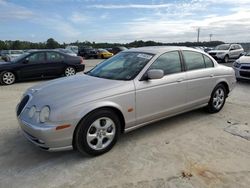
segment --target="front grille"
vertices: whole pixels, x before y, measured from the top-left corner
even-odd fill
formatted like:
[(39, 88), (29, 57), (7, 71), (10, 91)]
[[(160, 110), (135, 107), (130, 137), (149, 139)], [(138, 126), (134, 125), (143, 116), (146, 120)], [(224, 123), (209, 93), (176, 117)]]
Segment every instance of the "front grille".
[(243, 77), (245, 77), (250, 78), (250, 72), (240, 71), (240, 75)]
[(241, 69), (250, 70), (250, 66), (242, 66)]
[(21, 101), (18, 107), (17, 112), (17, 116), (19, 116), (25, 106), (29, 100), (30, 96), (29, 98), (29, 95), (26, 95)]

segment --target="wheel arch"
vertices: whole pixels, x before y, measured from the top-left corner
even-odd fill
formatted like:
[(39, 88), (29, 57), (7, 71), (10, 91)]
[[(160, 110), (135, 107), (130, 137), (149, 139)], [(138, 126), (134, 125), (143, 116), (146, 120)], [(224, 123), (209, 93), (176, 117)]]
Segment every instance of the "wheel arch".
[(227, 81), (223, 80), (221, 80), (217, 82), (214, 88), (220, 84), (221, 84), (225, 87), (226, 91), (226, 97), (227, 97), (230, 91), (229, 87), (229, 83), (228, 85)]
[(124, 133), (125, 127), (125, 119), (123, 114), (121, 110), (117, 107), (113, 105), (103, 105), (105, 106), (100, 106), (90, 110), (88, 110), (88, 112), (84, 115), (82, 117), (78, 122), (75, 128), (73, 133), (73, 137), (72, 142), (73, 148), (75, 148), (75, 137), (76, 131), (78, 127), (84, 119), (85, 118), (93, 113), (95, 113), (97, 111), (105, 109), (113, 111), (118, 117), (120, 121), (121, 125), (121, 134)]

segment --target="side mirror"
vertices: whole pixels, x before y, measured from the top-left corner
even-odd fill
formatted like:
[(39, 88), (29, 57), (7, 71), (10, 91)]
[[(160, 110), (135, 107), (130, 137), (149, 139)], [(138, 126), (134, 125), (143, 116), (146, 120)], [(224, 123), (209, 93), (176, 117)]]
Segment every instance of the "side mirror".
[(25, 58), (27, 59), (24, 59), (23, 63), (26, 64), (30, 63), (29, 62), (29, 58)]
[(164, 77), (164, 71), (160, 69), (152, 69), (148, 71), (147, 74), (147, 78), (150, 79), (160, 79)]

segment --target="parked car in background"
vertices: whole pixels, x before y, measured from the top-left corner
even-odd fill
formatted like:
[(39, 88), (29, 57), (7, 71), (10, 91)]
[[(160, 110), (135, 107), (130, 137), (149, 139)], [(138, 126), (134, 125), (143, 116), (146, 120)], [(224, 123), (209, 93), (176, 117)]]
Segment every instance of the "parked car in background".
[(217, 46), (216, 46), (214, 50), (208, 51), (209, 55), (211, 55), (214, 59), (222, 61), (226, 63), (228, 63), (230, 59), (236, 59), (243, 55), (244, 51), (244, 50), (241, 45), (237, 44), (222, 44)]
[(86, 59), (93, 58), (97, 59), (98, 57), (97, 50), (90, 47), (83, 47), (79, 49), (78, 56), (84, 57)]
[(247, 53), (243, 56), (242, 56), (234, 62), (233, 67), (234, 68), (237, 80), (243, 79), (247, 79), (250, 80), (250, 52)]
[(55, 49), (58, 51), (72, 56), (76, 56), (78, 55), (74, 52), (68, 49), (64, 49), (60, 48), (59, 49)]
[(97, 52), (99, 58), (105, 59), (109, 58), (113, 56), (113, 53), (110, 52), (105, 49), (98, 49)]
[(79, 50), (78, 46), (67, 46), (65, 49), (73, 51), (75, 54), (78, 54)]
[(143, 48), (136, 48), (124, 51), (104, 61), (85, 74), (72, 77), (66, 79), (62, 78), (35, 86), (26, 91), (17, 107), (17, 117), (24, 134), (26, 138), (36, 145), (45, 150), (53, 151), (57, 150), (65, 150), (74, 148), (83, 153), (87, 153), (91, 155), (100, 155), (110, 150), (114, 145), (121, 134), (162, 119), (199, 108), (206, 107), (207, 111), (211, 113), (219, 112), (223, 107), (229, 93), (235, 85), (235, 75), (234, 70), (230, 67), (220, 65), (212, 58), (204, 52), (185, 47), (145, 47)]
[(116, 46), (118, 47), (113, 47), (112, 50), (112, 52), (114, 55), (122, 51), (127, 50), (127, 48), (123, 46)]
[(6, 61), (12, 61), (13, 60), (24, 53), (22, 50), (7, 50), (2, 52), (4, 53), (1, 55), (3, 60)]
[(76, 74), (76, 72), (83, 71), (85, 67), (83, 63), (83, 59), (80, 57), (71, 56), (54, 50), (41, 50), (25, 53), (10, 62), (0, 62), (0, 83), (6, 85), (14, 84), (13, 83), (18, 80), (25, 80), (38, 78), (51, 77), (62, 76), (62, 75), (66, 76), (70, 76)]

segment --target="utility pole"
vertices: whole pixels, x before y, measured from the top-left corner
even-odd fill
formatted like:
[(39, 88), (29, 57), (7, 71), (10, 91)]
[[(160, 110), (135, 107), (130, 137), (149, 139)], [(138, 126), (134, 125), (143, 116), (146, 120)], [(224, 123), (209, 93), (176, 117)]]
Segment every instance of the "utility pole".
[(198, 27), (197, 32), (197, 43), (199, 43), (200, 31), (200, 27)]
[(212, 39), (211, 41), (213, 34), (209, 34), (210, 40), (211, 43)]

